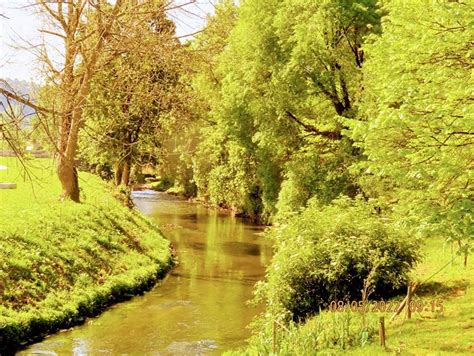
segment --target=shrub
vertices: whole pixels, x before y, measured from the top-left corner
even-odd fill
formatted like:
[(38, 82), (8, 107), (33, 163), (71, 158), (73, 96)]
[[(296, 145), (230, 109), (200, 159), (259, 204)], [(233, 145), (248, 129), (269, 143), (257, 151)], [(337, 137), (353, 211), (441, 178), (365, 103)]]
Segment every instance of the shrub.
[(160, 178), (156, 181), (149, 183), (150, 188), (154, 190), (163, 192), (173, 187), (174, 183), (172, 179), (167, 177), (162, 177), (164, 178), (158, 177)]
[(300, 321), (315, 313), (321, 308), (326, 308), (332, 300), (361, 300), (361, 294), (365, 281), (370, 282), (373, 298), (383, 298), (395, 295), (406, 285), (408, 272), (419, 259), (418, 242), (403, 235), (403, 229), (395, 227), (388, 218), (378, 214), (374, 206), (359, 199), (353, 200), (343, 196), (326, 207), (320, 207), (314, 199), (310, 200), (308, 207), (299, 214), (288, 219), (285, 225), (276, 228), (270, 233), (276, 244), (276, 253), (267, 273), (266, 281), (259, 284), (257, 292), (257, 299), (265, 299), (272, 314), (283, 314), (296, 321)]

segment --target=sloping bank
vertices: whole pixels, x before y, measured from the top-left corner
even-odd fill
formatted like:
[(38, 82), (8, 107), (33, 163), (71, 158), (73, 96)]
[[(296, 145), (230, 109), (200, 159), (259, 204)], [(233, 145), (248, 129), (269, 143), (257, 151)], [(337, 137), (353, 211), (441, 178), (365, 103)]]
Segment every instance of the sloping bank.
[(168, 242), (148, 219), (122, 206), (112, 195), (108, 188), (96, 177), (89, 174), (80, 174), (83, 203), (58, 202), (59, 187), (49, 160), (34, 160), (32, 170), (33, 182), (21, 182), (20, 172), (14, 159), (0, 158), (0, 163), (9, 166), (8, 173), (1, 172), (0, 180), (17, 181), (18, 190), (0, 190), (0, 354), (7, 354), (46, 335), (82, 322), (86, 317), (96, 315), (107, 306), (148, 289), (170, 268), (172, 261)]

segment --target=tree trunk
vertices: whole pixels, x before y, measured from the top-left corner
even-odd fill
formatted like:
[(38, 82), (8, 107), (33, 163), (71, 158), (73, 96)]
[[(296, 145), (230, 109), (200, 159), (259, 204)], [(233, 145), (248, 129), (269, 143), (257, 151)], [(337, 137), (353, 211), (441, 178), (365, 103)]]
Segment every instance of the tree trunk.
[[(469, 252), (467, 247), (465, 245), (464, 247), (465, 249), (463, 253), (464, 257), (463, 262), (463, 266), (466, 267), (467, 267), (468, 254)], [(458, 241), (459, 251), (461, 251), (463, 247), (462, 244), (462, 243), (459, 239)]]
[[(80, 202), (80, 195), (77, 170), (75, 166), (75, 162), (78, 140), (78, 136), (81, 120), (82, 109), (77, 109), (63, 116), (60, 130), (59, 151), (59, 157), (57, 169), (57, 174), (62, 186), (62, 200), (68, 199), (68, 198), (75, 202)], [(85, 100), (80, 100), (81, 105)]]
[(123, 165), (122, 180), (121, 184), (127, 187), (129, 186), (130, 182), (130, 178), (132, 162), (132, 157), (133, 151), (132, 146), (133, 142), (135, 142), (132, 138), (132, 134), (131, 132), (127, 132), (124, 144), (125, 144), (124, 157), (122, 162)]
[(115, 185), (118, 186), (121, 184), (123, 172), (123, 166), (122, 162), (118, 162), (115, 167)]
[(73, 162), (63, 157), (60, 157), (58, 162), (57, 171), (58, 175), (62, 188), (62, 193), (61, 198), (64, 200), (68, 198), (75, 202), (80, 202), (80, 196), (77, 170)]
[(126, 160), (123, 165), (122, 180), (122, 185), (128, 187), (130, 182), (130, 168), (131, 170), (130, 164), (128, 160)]

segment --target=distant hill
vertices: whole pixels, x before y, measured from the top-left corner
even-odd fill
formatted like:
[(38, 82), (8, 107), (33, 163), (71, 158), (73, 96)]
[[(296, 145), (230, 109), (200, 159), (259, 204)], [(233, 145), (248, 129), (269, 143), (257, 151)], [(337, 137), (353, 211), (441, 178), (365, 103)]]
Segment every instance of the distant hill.
[[(37, 88), (37, 85), (31, 82), (21, 80), (11, 79), (6, 78), (3, 80), (7, 81), (8, 85), (4, 83), (0, 82), (0, 86), (8, 90), (13, 90), (15, 93), (26, 97), (30, 100), (35, 101), (34, 95)], [(20, 109), (25, 117), (23, 126), (27, 127), (31, 125), (31, 120), (35, 111), (31, 108), (27, 106), (17, 102), (13, 100), (9, 100), (11, 105)], [(0, 113), (4, 112), (8, 107), (8, 103), (7, 99), (4, 95), (0, 94)]]

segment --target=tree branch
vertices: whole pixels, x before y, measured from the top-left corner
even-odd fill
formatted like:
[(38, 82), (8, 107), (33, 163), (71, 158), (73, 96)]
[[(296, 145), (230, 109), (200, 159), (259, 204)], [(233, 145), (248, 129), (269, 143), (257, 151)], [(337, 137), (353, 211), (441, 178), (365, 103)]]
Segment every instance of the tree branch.
[(304, 130), (314, 135), (321, 136), (328, 139), (334, 140), (338, 140), (342, 139), (342, 134), (338, 131), (322, 131), (313, 126), (314, 125), (307, 124), (303, 122), (290, 112), (286, 111), (287, 116), (295, 122), (304, 128)]
[(38, 112), (48, 113), (52, 113), (52, 111), (46, 108), (39, 106), (35, 104), (30, 100), (23, 97), (5, 89), (0, 87), (0, 94), (2, 94), (8, 98), (9, 98), (23, 104), (32, 108)]

